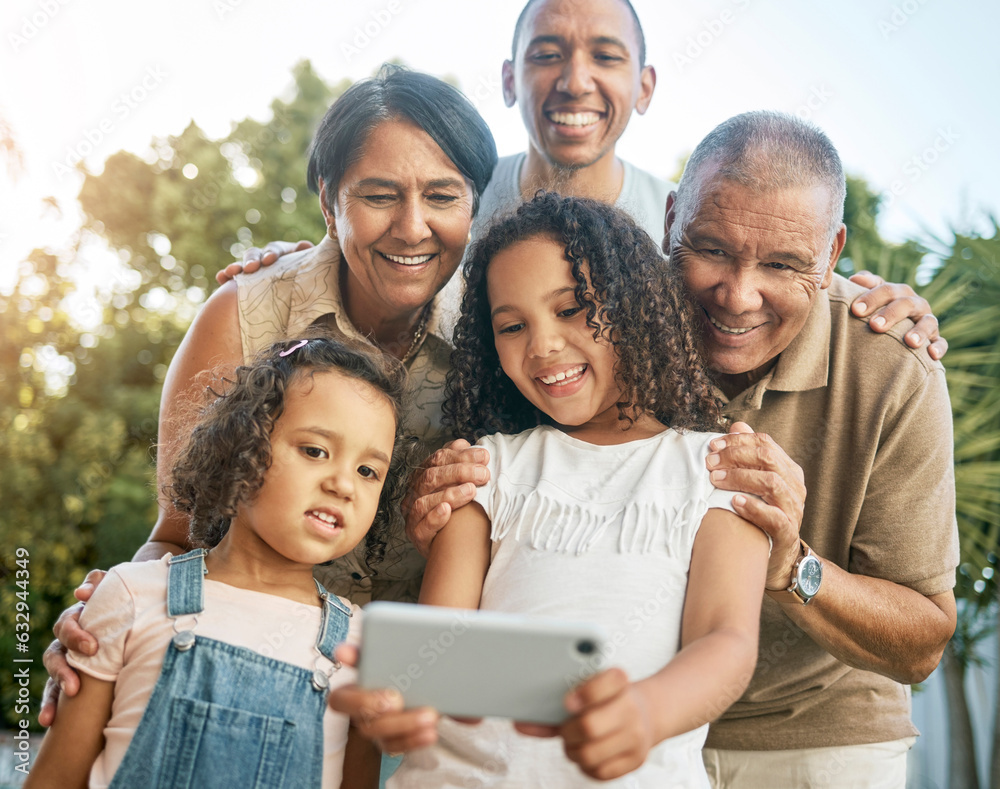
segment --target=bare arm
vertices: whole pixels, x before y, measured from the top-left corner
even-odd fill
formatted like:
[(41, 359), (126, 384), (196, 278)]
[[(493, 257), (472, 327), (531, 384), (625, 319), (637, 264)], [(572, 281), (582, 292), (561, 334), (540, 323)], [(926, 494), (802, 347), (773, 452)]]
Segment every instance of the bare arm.
[[(955, 628), (956, 610), (952, 592), (927, 596), (892, 581), (846, 571), (832, 562), (824, 561), (821, 591), (808, 606), (782, 603), (782, 610), (830, 654), (850, 666), (878, 673), (905, 684), (923, 681), (939, 663), (945, 647)], [(775, 590), (789, 587), (793, 565), (799, 554), (798, 539), (805, 499), (805, 489), (800, 468), (766, 434), (740, 433), (713, 440), (716, 458), (707, 460), (717, 487), (754, 493), (762, 498), (736, 496), (733, 503), (739, 514), (772, 536), (774, 543), (766, 587)], [(717, 469), (726, 469), (726, 476), (716, 482)], [(742, 423), (737, 423), (733, 429), (750, 429)]]
[[(477, 609), (490, 558), (489, 520), (481, 506), (474, 502), (455, 512), (433, 540), (420, 594), (420, 604)], [(330, 693), (329, 702), (333, 709), (348, 714), (360, 733), (384, 749), (393, 752), (403, 752), (436, 742), (438, 713), (429, 707), (404, 710), (402, 696), (394, 689), (367, 690), (351, 685), (338, 688)], [(356, 664), (356, 650), (342, 646), (337, 651), (338, 657), (350, 666)]]
[(104, 729), (111, 715), (114, 687), (114, 683), (100, 680), (81, 673), (79, 693), (72, 697), (65, 696), (60, 703), (59, 716), (45, 737), (25, 784), (25, 789), (87, 789), (90, 770), (104, 747)]
[[(567, 708), (575, 714), (561, 728), (567, 755), (590, 777), (605, 780), (624, 775), (643, 763), (652, 747), (663, 740), (691, 730), (718, 717), (745, 691), (756, 664), (760, 609), (767, 559), (767, 540), (762, 532), (726, 510), (711, 509), (704, 518), (694, 543), (682, 622), (681, 650), (662, 670), (647, 678), (631, 684), (621, 669), (610, 669), (581, 684), (567, 696)], [(541, 727), (517, 726), (526, 733), (542, 733)]]
[(361, 735), (356, 727), (352, 724), (349, 728), (343, 766), (343, 776), (340, 789), (377, 789), (379, 783), (381, 760), (381, 754), (375, 744)]
[(431, 455), (416, 471), (410, 481), (410, 488), (403, 507), (406, 518), (406, 534), (422, 556), (428, 557), (431, 544), (439, 530), (447, 524), (453, 511), (467, 504), (475, 498), (476, 486), (485, 484), (489, 478), (489, 454), (485, 448), (471, 445), (465, 440), (460, 439), (451, 442)]
[(475, 501), (453, 513), (447, 525), (440, 530), (432, 543), (419, 598), (421, 604), (478, 609), (484, 582), (490, 561), (490, 522), (482, 506)]
[(171, 362), (164, 383), (160, 405), (157, 467), (158, 519), (148, 540), (135, 555), (136, 560), (161, 558), (165, 553), (180, 553), (188, 546), (188, 524), (186, 515), (177, 512), (162, 492), (162, 486), (168, 482), (177, 441), (196, 407), (204, 402), (206, 388), (213, 380), (212, 372), (230, 374), (242, 362), (242, 349), (237, 309), (237, 289), (235, 283), (228, 283), (213, 294), (193, 322)]
[(879, 673), (903, 684), (912, 684), (925, 680), (938, 664), (956, 625), (956, 606), (952, 591), (928, 596), (886, 580), (846, 572), (831, 562), (824, 562), (822, 587), (809, 605), (780, 603), (784, 612), (830, 654), (850, 666)]
[(722, 509), (710, 509), (705, 515), (694, 543), (682, 621), (681, 650), (669, 664), (656, 674), (637, 684), (650, 691), (650, 708), (659, 713), (657, 741), (691, 730), (718, 717), (741, 696), (751, 679), (756, 663), (760, 612), (769, 543), (763, 532), (732, 513)]

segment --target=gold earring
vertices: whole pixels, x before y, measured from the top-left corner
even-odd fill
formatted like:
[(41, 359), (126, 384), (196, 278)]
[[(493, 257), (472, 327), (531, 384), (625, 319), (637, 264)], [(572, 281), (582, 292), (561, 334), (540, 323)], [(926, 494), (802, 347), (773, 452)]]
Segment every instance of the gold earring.
[(471, 228), (470, 230), (467, 237), (467, 245), (472, 243), (472, 239)]

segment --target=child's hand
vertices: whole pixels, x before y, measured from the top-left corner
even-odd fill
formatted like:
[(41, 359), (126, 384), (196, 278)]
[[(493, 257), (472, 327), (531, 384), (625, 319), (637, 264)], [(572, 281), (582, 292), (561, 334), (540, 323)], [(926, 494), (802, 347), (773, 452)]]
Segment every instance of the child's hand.
[(611, 668), (592, 677), (569, 693), (566, 698), (566, 705), (573, 716), (559, 727), (567, 757), (578, 764), (585, 774), (597, 780), (609, 780), (627, 774), (642, 765), (655, 741), (652, 725), (644, 699), (621, 669)]
[[(437, 739), (437, 722), (440, 717), (436, 710), (427, 707), (407, 710), (403, 709), (403, 697), (394, 689), (365, 690), (353, 684), (339, 687), (329, 693), (328, 702), (333, 710), (347, 714), (360, 734), (375, 743), (382, 751), (393, 754), (400, 753), (433, 744)], [(358, 651), (354, 647), (342, 645), (336, 649), (336, 657), (346, 665), (356, 666)]]

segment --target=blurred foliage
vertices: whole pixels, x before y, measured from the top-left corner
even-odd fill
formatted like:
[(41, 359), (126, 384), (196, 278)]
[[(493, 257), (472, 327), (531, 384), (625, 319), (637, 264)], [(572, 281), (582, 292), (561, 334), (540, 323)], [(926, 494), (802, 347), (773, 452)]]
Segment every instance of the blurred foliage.
[[(72, 591), (90, 569), (130, 560), (155, 523), (154, 460), (159, 394), (166, 368), (194, 312), (214, 285), (214, 274), (250, 246), (276, 239), (320, 239), (326, 230), (316, 198), (306, 189), (306, 155), (313, 131), (329, 105), (350, 83), (329, 86), (303, 61), (294, 70), (291, 97), (272, 101), (270, 119), (236, 122), (225, 139), (209, 140), (193, 122), (179, 136), (153, 140), (146, 159), (123, 151), (109, 157), (101, 174), (86, 174), (78, 197), (86, 220), (72, 247), (55, 254), (37, 249), (21, 265), (13, 292), (0, 294), (0, 489), (3, 562), (0, 566), (0, 663), (10, 666), (14, 657), (33, 657), (31, 696), (39, 700), (46, 677), (40, 659), (57, 616), (73, 599)], [(109, 248), (124, 264), (85, 323), (99, 328), (81, 329), (79, 305), (70, 312), (66, 302), (76, 289), (72, 268)], [(18, 546), (29, 550), (30, 652), (15, 652), (16, 556)], [(14, 722), (14, 688), (6, 681), (0, 689), (5, 724)]]
[(951, 241), (931, 237), (926, 245), (911, 240), (898, 245), (884, 241), (875, 230), (880, 200), (861, 179), (849, 178), (844, 217), (850, 231), (839, 267), (845, 275), (866, 269), (892, 282), (909, 284), (926, 299), (940, 322), (940, 331), (950, 345), (944, 361), (954, 419), (956, 498), (962, 560), (955, 594), (982, 608), (997, 599), (997, 579), (1000, 538), (1000, 331), (1000, 230), (994, 217), (988, 237), (957, 232)]
[(291, 100), (275, 99), (271, 104), (271, 118), (263, 122), (249, 118), (235, 124), (226, 139), (209, 140), (193, 122), (178, 136), (153, 140), (149, 160), (123, 151), (109, 157), (101, 174), (86, 177), (79, 196), (87, 227), (127, 256), (131, 267), (141, 275), (141, 284), (126, 295), (134, 302), (156, 288), (182, 301), (188, 288), (210, 289), (215, 273), (252, 246), (275, 240), (320, 239), (326, 230), (317, 199), (306, 190), (306, 156), (314, 129), (331, 102), (351, 84), (347, 80), (330, 87), (304, 61), (293, 70), (295, 89)]
[[(316, 200), (306, 189), (305, 166), (309, 142), (321, 115), (349, 83), (327, 85), (305, 61), (296, 66), (290, 96), (272, 101), (270, 119), (237, 122), (225, 138), (212, 141), (193, 122), (178, 136), (154, 140), (146, 158), (122, 151), (109, 157), (101, 174), (86, 174), (79, 197), (86, 221), (71, 248), (55, 253), (37, 250), (21, 263), (14, 291), (0, 294), (0, 495), (4, 505), (0, 519), (4, 551), (0, 574), (0, 662), (9, 666), (14, 654), (15, 547), (30, 550), (32, 697), (40, 699), (44, 678), (40, 658), (57, 614), (73, 600), (72, 591), (91, 567), (107, 567), (130, 558), (149, 533), (155, 517), (153, 468), (158, 398), (166, 368), (190, 320), (214, 284), (214, 274), (249, 247), (277, 239), (318, 241), (326, 231)], [(849, 240), (844, 267), (866, 267), (898, 282), (910, 282), (931, 301), (951, 344), (947, 366), (956, 423), (956, 462), (965, 595), (976, 598), (995, 593), (995, 577), (986, 577), (996, 562), (1000, 460), (997, 315), (1000, 233), (986, 239), (961, 235), (931, 251), (913, 242), (895, 246), (882, 240), (876, 231), (878, 200), (862, 181), (851, 180), (848, 197)], [(122, 261), (87, 324), (98, 328), (80, 328), (80, 309), (67, 307), (76, 287), (72, 268), (93, 255), (96, 247)], [(5, 723), (13, 721), (13, 687), (0, 687)]]

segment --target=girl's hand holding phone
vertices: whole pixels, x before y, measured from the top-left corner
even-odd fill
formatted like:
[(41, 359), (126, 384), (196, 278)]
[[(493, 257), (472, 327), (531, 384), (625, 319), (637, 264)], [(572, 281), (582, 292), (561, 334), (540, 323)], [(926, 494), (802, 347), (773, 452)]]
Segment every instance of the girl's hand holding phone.
[(576, 687), (566, 696), (566, 707), (573, 715), (559, 727), (552, 727), (520, 723), (514, 725), (521, 733), (536, 736), (562, 736), (567, 757), (578, 765), (585, 774), (597, 780), (609, 780), (629, 773), (644, 763), (649, 751), (657, 741), (647, 706), (642, 695), (623, 670), (612, 668), (595, 675)]
[[(403, 696), (392, 688), (366, 690), (352, 684), (338, 687), (329, 693), (328, 702), (333, 710), (349, 715), (353, 725), (362, 736), (376, 744), (384, 753), (396, 754), (434, 744), (437, 740), (437, 722), (440, 716), (435, 709), (424, 707), (405, 710)], [(346, 665), (357, 666), (358, 651), (354, 646), (342, 645), (336, 649), (336, 658)]]

